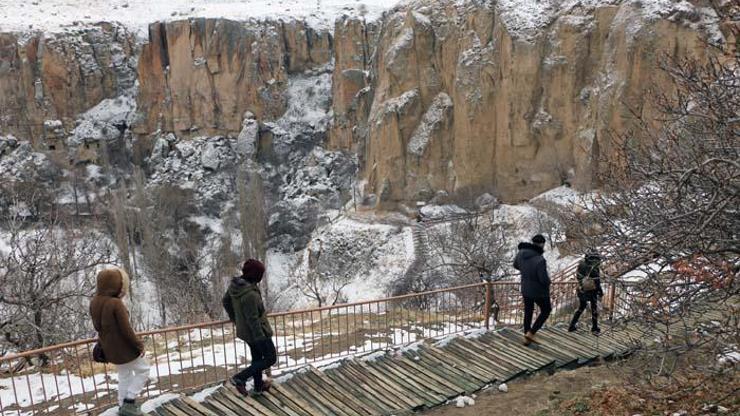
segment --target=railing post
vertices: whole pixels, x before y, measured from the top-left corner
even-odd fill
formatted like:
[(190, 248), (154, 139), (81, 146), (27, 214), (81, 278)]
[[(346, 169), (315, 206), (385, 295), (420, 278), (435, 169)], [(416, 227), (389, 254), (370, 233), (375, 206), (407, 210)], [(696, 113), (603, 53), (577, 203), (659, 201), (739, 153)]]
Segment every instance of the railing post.
[(492, 282), (489, 280), (485, 280), (485, 305), (484, 309), (485, 325), (486, 330), (490, 330), (490, 320), (491, 298), (491, 286)]
[(609, 302), (610, 306), (610, 316), (609, 320), (613, 322), (615, 310), (615, 294), (617, 289), (616, 282), (612, 280), (610, 283), (611, 289)]

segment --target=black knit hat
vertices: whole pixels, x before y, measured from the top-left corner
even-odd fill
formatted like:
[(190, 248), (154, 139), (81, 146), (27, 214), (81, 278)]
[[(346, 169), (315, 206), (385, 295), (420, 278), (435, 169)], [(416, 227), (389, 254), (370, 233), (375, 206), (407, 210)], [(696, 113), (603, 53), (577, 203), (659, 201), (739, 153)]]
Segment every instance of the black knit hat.
[(242, 268), (242, 275), (245, 280), (255, 282), (259, 282), (261, 281), (265, 271), (265, 267), (263, 263), (255, 259), (248, 259), (244, 264)]
[(538, 244), (540, 245), (545, 244), (546, 240), (544, 236), (540, 234), (536, 234), (532, 239), (532, 241), (534, 244)]

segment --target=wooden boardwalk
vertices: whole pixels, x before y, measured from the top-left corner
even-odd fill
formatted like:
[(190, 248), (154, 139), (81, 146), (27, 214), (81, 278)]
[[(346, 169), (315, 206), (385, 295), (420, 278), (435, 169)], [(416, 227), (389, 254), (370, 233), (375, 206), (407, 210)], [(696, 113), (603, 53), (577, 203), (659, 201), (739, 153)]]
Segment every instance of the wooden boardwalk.
[(230, 386), (221, 387), (200, 404), (187, 397), (182, 397), (159, 406), (151, 415), (174, 416), (194, 415), (199, 416), (236, 415), (301, 416), (317, 415), (344, 416), (381, 415), (401, 415), (438, 406), (455, 397), (477, 391), (491, 384), (504, 382), (534, 372), (576, 367), (600, 359), (617, 358), (631, 353), (646, 334), (632, 327), (606, 331), (597, 337), (583, 331), (569, 333), (561, 328), (546, 328), (538, 333), (538, 343), (526, 347), (521, 344), (522, 337), (519, 332), (506, 328), (469, 338), (459, 337), (436, 343), (432, 341), (363, 358), (347, 359), (321, 370), (313, 367), (302, 368), (274, 385), (270, 392), (258, 398), (243, 398)]

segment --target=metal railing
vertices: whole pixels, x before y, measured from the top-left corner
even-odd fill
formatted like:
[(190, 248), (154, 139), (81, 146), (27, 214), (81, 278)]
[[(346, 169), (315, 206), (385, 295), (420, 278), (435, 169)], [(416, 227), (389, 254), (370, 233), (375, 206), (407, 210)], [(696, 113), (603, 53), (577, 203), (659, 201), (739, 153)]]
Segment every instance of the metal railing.
[[(273, 370), (286, 370), (309, 364), (329, 363), (344, 357), (381, 350), (391, 346), (428, 338), (437, 338), (478, 328), (490, 328), (492, 321), (505, 326), (518, 326), (524, 321), (519, 282), (482, 282), (464, 286), (375, 300), (270, 314), (269, 318), (274, 330), (274, 340), (278, 353), (278, 360)], [(95, 339), (88, 339), (48, 347), (0, 358), (0, 415), (73, 414), (98, 410), (116, 404), (116, 374), (113, 366), (93, 362), (91, 354)], [(233, 324), (227, 321), (217, 321), (155, 330), (139, 333), (146, 345), (147, 357), (152, 365), (151, 381), (143, 394), (147, 398), (160, 396), (166, 393), (185, 393), (221, 382), (230, 374), (249, 362), (248, 345), (236, 338)], [(567, 321), (578, 303), (575, 282), (553, 282), (552, 287), (553, 314), (548, 323)], [(607, 284), (607, 310), (623, 310), (614, 301), (628, 302), (625, 292), (615, 296), (619, 287)]]

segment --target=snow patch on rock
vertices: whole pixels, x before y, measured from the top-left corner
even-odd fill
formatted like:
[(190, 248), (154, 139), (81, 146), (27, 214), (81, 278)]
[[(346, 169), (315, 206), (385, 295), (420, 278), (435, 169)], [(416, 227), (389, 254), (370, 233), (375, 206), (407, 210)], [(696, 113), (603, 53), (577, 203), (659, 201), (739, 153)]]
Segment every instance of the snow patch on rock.
[(442, 92), (436, 96), (409, 140), (408, 147), (409, 152), (418, 156), (422, 156), (427, 148), (434, 133), (440, 129), (450, 118), (453, 105), (452, 99), (446, 93)]

